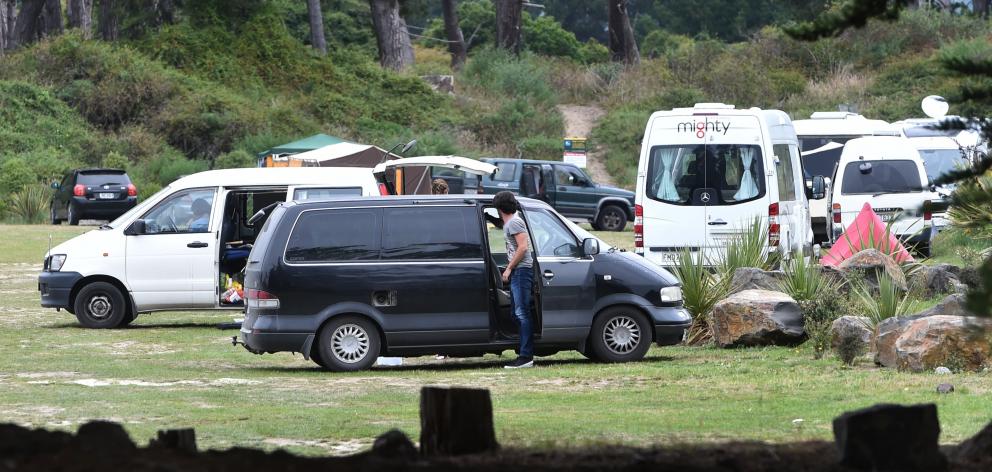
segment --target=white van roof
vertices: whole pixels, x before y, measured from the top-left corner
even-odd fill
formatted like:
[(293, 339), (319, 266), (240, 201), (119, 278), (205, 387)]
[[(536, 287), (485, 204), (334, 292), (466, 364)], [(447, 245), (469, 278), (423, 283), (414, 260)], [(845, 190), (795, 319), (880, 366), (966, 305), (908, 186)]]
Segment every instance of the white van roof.
[(850, 140), (844, 145), (844, 149), (840, 159), (841, 162), (849, 162), (863, 157), (867, 160), (884, 160), (909, 159), (922, 160), (917, 150), (913, 147), (908, 139), (901, 137), (879, 136), (870, 136)]
[(799, 137), (808, 136), (899, 136), (900, 130), (883, 120), (869, 119), (860, 114), (848, 112), (814, 112), (809, 119), (796, 120), (792, 122)]
[(296, 185), (315, 185), (333, 183), (337, 184), (345, 180), (360, 185), (371, 183), (375, 186), (375, 181), (370, 168), (335, 167), (281, 167), (279, 168), (246, 168), (215, 170), (201, 172), (183, 177), (170, 184), (175, 189), (209, 186), (256, 186), (277, 185), (281, 186)]
[(715, 103), (698, 103), (691, 107), (675, 108), (671, 110), (663, 110), (654, 112), (649, 119), (649, 123), (658, 117), (697, 116), (701, 117), (710, 116), (749, 116), (756, 117), (764, 122), (768, 128), (771, 139), (776, 140), (787, 140), (794, 141), (796, 137), (790, 117), (783, 111), (771, 109), (766, 110), (755, 107), (744, 109), (737, 109), (733, 104)]
[(945, 136), (936, 136), (932, 137), (923, 137), (907, 138), (914, 147), (919, 150), (926, 150), (947, 149), (956, 150), (960, 149), (958, 142), (953, 138)]

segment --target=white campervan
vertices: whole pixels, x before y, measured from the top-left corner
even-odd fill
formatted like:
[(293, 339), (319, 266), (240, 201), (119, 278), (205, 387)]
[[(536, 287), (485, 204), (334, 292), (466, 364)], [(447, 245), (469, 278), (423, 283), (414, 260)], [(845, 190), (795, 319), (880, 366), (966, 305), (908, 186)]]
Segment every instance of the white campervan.
[[(693, 107), (655, 112), (648, 120), (643, 140), (637, 177), (635, 215), (635, 249), (650, 261), (667, 266), (674, 265), (682, 248), (705, 257), (707, 262), (716, 263), (721, 257), (728, 241), (757, 219), (767, 226), (769, 238), (767, 251), (780, 251), (785, 258), (796, 252), (811, 254), (812, 234), (797, 138), (789, 117), (779, 110), (735, 109), (733, 105), (702, 103)], [(823, 178), (819, 177), (813, 186), (817, 188), (817, 197), (822, 198)]]
[[(814, 112), (809, 119), (795, 120), (793, 123), (799, 142), (805, 179), (809, 183), (814, 175), (831, 176), (840, 157), (844, 144), (851, 139), (868, 136), (899, 136), (899, 130), (883, 120), (868, 119), (860, 114), (848, 112)], [(814, 241), (818, 243), (829, 241), (828, 220), (830, 212), (825, 199), (810, 202), (811, 223), (814, 231)], [(831, 186), (828, 178), (827, 187)]]
[(907, 139), (902, 137), (867, 137), (850, 140), (846, 143), (833, 178), (834, 183), (830, 196), (832, 219), (832, 235), (835, 243), (841, 244), (844, 230), (851, 225), (866, 203), (889, 225), (892, 233), (924, 255), (928, 257), (932, 236), (932, 210), (934, 202), (940, 200), (939, 195), (929, 189), (927, 173), (920, 155)]
[(210, 309), (242, 309), (242, 303), (234, 297), (223, 299), (227, 283), (243, 269), (247, 255), (259, 229), (248, 222), (261, 208), (287, 200), (326, 199), (338, 195), (380, 195), (380, 190), (369, 168), (249, 168), (207, 171), (180, 178), (112, 222), (56, 246), (46, 254), (43, 273), (38, 277), (42, 306), (68, 309), (86, 327), (109, 328), (127, 325), (138, 313), (163, 310)]

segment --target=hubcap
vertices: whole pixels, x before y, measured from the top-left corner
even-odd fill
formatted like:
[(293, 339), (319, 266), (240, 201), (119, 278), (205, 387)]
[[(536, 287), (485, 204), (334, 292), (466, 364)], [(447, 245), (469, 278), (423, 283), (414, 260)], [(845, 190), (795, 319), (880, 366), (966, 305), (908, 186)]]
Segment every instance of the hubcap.
[(98, 319), (105, 319), (112, 313), (113, 307), (109, 298), (105, 295), (96, 295), (91, 297), (87, 306), (87, 310), (92, 317)]
[(641, 337), (641, 330), (635, 321), (631, 318), (625, 315), (620, 315), (609, 320), (606, 325), (603, 334), (603, 340), (608, 349), (614, 353), (622, 355), (627, 354), (634, 350), (639, 344)]
[(604, 223), (607, 228), (615, 228), (619, 226), (620, 222), (620, 216), (615, 212), (611, 211), (604, 214)]
[(370, 344), (369, 337), (365, 330), (361, 327), (355, 324), (346, 324), (337, 328), (331, 335), (331, 350), (334, 356), (340, 361), (346, 363), (355, 363), (364, 359), (368, 353)]

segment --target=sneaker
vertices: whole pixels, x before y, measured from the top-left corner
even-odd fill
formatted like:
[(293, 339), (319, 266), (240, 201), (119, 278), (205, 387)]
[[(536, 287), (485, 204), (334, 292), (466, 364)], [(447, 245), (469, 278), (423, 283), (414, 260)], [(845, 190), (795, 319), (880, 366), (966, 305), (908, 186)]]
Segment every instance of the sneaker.
[(505, 365), (504, 368), (509, 369), (528, 368), (533, 367), (533, 358), (519, 357), (509, 364)]

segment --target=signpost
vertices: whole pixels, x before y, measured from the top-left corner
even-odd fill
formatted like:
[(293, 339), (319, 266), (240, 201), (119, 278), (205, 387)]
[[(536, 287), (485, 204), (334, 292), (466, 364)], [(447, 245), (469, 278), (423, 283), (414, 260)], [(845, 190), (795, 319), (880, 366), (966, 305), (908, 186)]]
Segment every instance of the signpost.
[(576, 165), (581, 168), (585, 168), (587, 159), (586, 152), (586, 137), (565, 137), (563, 141), (563, 162)]

